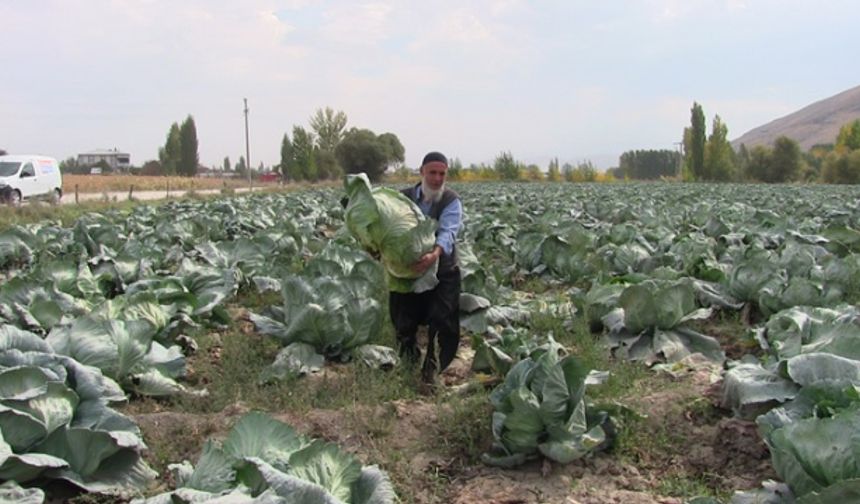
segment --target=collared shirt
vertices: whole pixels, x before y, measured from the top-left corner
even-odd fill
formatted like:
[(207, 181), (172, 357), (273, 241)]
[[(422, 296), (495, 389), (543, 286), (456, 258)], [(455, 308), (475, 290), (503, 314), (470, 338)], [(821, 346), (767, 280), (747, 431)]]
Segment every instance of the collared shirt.
[[(454, 245), (456, 241), (456, 237), (462, 222), (462, 204), (459, 198), (453, 201), (442, 210), (439, 220), (439, 227), (436, 234), (436, 244), (440, 246), (443, 250), (444, 254), (449, 255), (453, 252)], [(425, 215), (429, 215), (432, 206), (432, 202), (424, 202), (422, 198), (422, 192), (420, 184), (415, 190), (416, 196), (418, 206)]]

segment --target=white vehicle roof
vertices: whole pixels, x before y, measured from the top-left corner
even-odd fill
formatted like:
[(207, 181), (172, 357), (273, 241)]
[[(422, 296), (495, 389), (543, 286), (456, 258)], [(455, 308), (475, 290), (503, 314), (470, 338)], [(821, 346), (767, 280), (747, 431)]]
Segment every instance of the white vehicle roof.
[(47, 160), (55, 162), (57, 161), (53, 158), (48, 156), (40, 155), (0, 155), (0, 160), (5, 161), (17, 162), (21, 162), (34, 159)]

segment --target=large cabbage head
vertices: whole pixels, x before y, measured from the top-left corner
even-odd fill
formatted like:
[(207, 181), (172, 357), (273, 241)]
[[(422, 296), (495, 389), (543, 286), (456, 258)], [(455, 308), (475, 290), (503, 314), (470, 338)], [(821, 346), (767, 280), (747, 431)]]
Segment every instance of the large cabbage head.
[(379, 252), (385, 271), (389, 289), (396, 292), (421, 292), (435, 286), (437, 281), (435, 276), (438, 264), (430, 268), (422, 275), (414, 272), (411, 267), (424, 254), (431, 251), (435, 244), (435, 232), (437, 223), (423, 214), (416, 204), (397, 190), (382, 187), (372, 188), (366, 174), (347, 175), (345, 185), (349, 202), (346, 209), (345, 220), (348, 229), (364, 248), (372, 252)]

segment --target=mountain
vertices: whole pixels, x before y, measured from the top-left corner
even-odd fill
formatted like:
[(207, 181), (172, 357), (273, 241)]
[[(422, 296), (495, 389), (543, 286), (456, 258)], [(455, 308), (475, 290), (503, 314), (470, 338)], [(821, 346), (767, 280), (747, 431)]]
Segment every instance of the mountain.
[(860, 119), (860, 85), (830, 97), (814, 103), (788, 115), (751, 130), (731, 142), (732, 146), (736, 149), (743, 143), (748, 148), (757, 145), (772, 145), (776, 138), (785, 136), (797, 141), (803, 150), (807, 150), (815, 144), (834, 144), (840, 128), (847, 123)]

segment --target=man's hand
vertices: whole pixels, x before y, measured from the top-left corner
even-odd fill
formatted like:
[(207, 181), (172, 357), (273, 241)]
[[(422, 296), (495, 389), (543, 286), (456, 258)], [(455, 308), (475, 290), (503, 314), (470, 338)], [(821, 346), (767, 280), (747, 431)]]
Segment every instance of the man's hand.
[(425, 254), (421, 256), (417, 262), (412, 266), (413, 271), (422, 274), (440, 257), (442, 253), (442, 249), (440, 245), (435, 245), (432, 251)]

